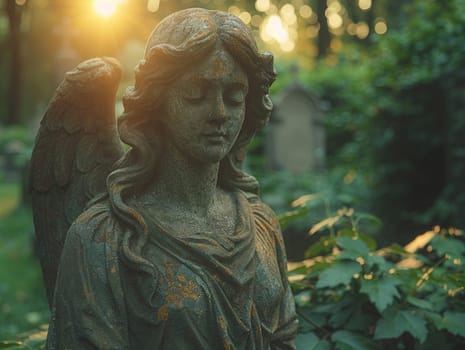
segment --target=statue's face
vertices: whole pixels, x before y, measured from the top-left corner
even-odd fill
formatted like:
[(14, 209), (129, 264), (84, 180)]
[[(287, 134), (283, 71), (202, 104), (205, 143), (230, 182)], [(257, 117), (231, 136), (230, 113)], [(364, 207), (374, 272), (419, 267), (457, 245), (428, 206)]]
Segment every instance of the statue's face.
[(173, 151), (177, 157), (182, 157), (200, 162), (209, 163), (219, 162), (228, 154), (237, 138), (244, 120), (246, 95), (248, 91), (248, 77), (241, 67), (222, 47), (218, 47), (200, 62), (191, 66), (168, 90), (164, 120), (169, 150)]

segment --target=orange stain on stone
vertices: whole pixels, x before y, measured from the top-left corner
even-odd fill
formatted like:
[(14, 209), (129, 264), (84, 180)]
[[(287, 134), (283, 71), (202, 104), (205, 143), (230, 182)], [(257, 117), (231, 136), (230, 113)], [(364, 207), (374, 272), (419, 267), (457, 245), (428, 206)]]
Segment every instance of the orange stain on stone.
[(197, 284), (193, 281), (188, 279), (183, 275), (175, 275), (171, 274), (172, 270), (172, 265), (170, 264), (166, 266), (170, 276), (174, 278), (166, 281), (167, 287), (165, 298), (165, 304), (161, 306), (158, 310), (157, 315), (158, 320), (167, 320), (169, 316), (169, 308), (170, 306), (176, 309), (182, 309), (186, 300), (188, 299), (193, 300), (199, 300), (198, 289)]

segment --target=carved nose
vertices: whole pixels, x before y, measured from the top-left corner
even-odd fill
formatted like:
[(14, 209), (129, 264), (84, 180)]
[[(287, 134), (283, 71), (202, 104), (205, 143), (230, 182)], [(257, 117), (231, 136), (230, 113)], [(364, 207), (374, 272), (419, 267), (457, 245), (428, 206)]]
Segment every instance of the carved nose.
[(225, 105), (222, 96), (218, 96), (215, 100), (215, 104), (211, 114), (212, 119), (222, 121), (226, 119), (226, 114)]

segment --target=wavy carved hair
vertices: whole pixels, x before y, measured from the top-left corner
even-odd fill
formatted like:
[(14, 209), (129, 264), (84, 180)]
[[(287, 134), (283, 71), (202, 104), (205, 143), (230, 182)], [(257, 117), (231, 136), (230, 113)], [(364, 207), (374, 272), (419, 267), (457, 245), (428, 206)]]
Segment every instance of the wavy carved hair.
[(142, 191), (156, 173), (158, 160), (163, 149), (163, 134), (159, 133), (163, 111), (163, 102), (170, 84), (183, 74), (184, 69), (199, 61), (210, 53), (219, 42), (247, 73), (249, 84), (244, 122), (238, 137), (230, 152), (220, 163), (218, 180), (219, 185), (227, 189), (239, 189), (257, 194), (259, 186), (257, 180), (240, 169), (246, 153), (246, 148), (256, 131), (267, 123), (272, 109), (272, 104), (268, 94), (269, 88), (275, 78), (272, 53), (259, 53), (255, 42), (248, 28), (235, 16), (225, 12), (201, 9), (189, 9), (174, 13), (163, 20), (154, 30), (148, 40), (145, 55), (135, 69), (135, 85), (127, 90), (123, 100), (125, 110), (119, 121), (119, 133), (122, 141), (131, 147), (107, 178), (107, 188), (112, 209), (118, 219), (125, 224), (122, 246), (123, 255), (127, 263), (139, 269), (150, 271), (154, 268), (141, 254), (147, 240), (148, 230), (143, 217), (127, 203), (128, 195)]

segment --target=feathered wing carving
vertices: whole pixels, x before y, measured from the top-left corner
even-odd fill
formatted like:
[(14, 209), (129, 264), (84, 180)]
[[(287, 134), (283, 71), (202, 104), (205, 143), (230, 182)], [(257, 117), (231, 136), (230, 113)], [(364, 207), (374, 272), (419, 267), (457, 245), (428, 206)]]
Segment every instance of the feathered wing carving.
[(121, 69), (118, 61), (112, 58), (96, 58), (81, 63), (73, 70), (67, 73), (63, 81), (57, 89), (42, 120), (33, 150), (30, 166), (30, 188), (32, 196), (33, 217), (39, 255), (45, 282), (48, 301), (51, 306), (58, 266), (66, 234), (71, 224), (83, 210), (88, 201), (97, 194), (105, 191), (105, 180), (114, 162), (122, 156), (123, 150), (117, 131), (115, 115), (115, 98), (121, 75)]

